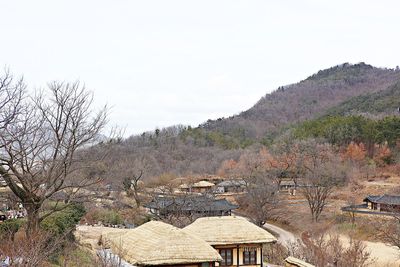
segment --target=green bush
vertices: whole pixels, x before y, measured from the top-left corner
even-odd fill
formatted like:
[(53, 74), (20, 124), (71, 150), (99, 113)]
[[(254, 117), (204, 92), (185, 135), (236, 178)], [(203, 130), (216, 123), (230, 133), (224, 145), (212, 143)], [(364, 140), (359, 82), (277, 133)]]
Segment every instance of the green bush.
[(102, 209), (96, 209), (87, 213), (86, 217), (84, 218), (90, 223), (94, 223), (101, 222), (104, 224), (111, 224), (115, 225), (124, 223), (123, 222), (123, 220), (121, 216), (118, 212), (112, 210)]
[(56, 212), (52, 214), (41, 222), (41, 226), (44, 230), (52, 232), (52, 233), (60, 235), (69, 231), (73, 229), (80, 220), (85, 213), (85, 210), (83, 206), (78, 204), (73, 204), (60, 211)]
[(23, 219), (9, 219), (11, 220), (7, 220), (1, 223), (0, 224), (0, 236), (11, 234), (12, 235), (16, 233), (21, 227), (24, 223), (25, 225), (25, 220)]

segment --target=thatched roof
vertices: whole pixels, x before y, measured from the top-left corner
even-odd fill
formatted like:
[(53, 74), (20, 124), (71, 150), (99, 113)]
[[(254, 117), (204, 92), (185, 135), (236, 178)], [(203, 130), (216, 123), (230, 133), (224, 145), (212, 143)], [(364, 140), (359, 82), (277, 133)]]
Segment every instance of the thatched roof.
[(232, 216), (223, 216), (219, 217), (206, 217), (197, 219), (197, 220), (183, 229), (187, 232), (198, 236), (212, 245), (235, 244), (264, 243), (275, 242), (276, 238), (266, 230), (255, 225), (242, 217)]
[(315, 267), (315, 266), (304, 261), (293, 257), (291, 256), (290, 256), (286, 258), (285, 261), (295, 266), (302, 267)]
[(151, 221), (136, 228), (120, 232), (109, 233), (102, 237), (110, 247), (114, 253), (118, 253), (118, 251), (122, 251), (122, 258), (128, 262), (135, 265), (166, 265), (211, 262), (221, 261), (222, 259), (216, 250), (199, 237), (192, 235), (183, 230), (162, 222), (155, 221)]
[(215, 185), (216, 184), (206, 181), (202, 180), (202, 181), (197, 182), (192, 185), (192, 187), (211, 187)]

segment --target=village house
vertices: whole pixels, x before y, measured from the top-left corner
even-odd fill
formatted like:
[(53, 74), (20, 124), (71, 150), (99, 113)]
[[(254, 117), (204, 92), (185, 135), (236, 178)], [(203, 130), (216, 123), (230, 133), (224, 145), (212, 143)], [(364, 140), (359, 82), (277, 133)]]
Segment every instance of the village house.
[(224, 217), (208, 217), (200, 218), (191, 224), (185, 227), (184, 230), (189, 233), (197, 236), (204, 240), (218, 251), (222, 258), (221, 262), (216, 264), (216, 266), (263, 266), (263, 253), (262, 249), (264, 244), (268, 243), (277, 242), (276, 238), (267, 231), (255, 225), (244, 218), (235, 216), (226, 216)]
[(290, 195), (296, 195), (296, 191), (299, 190), (303, 189), (307, 187), (312, 187), (314, 186), (310, 184), (305, 181), (304, 179), (300, 178), (283, 178), (279, 183), (278, 187), (280, 192), (286, 193)]
[(368, 196), (363, 200), (366, 204), (368, 209), (385, 212), (395, 212), (400, 213), (400, 196), (393, 195), (389, 195), (383, 194), (385, 195), (380, 195), (374, 196), (372, 195)]
[(134, 229), (122, 229), (103, 227), (79, 226), (76, 232), (76, 238), (81, 245), (90, 249), (99, 255), (111, 259), (121, 259), (125, 266), (182, 266), (196, 267), (233, 266), (263, 266), (262, 246), (267, 243), (276, 242), (276, 238), (265, 230), (251, 223), (244, 218), (233, 216), (211, 217), (197, 219), (194, 223), (182, 229), (157, 221), (148, 222)]
[(291, 179), (283, 179), (279, 184), (279, 192), (285, 192), (291, 195), (295, 195), (296, 193), (296, 186), (295, 182)]
[(215, 184), (211, 182), (203, 180), (192, 184), (183, 184), (179, 186), (179, 187), (182, 192), (191, 193), (202, 193), (211, 192), (215, 186)]
[(226, 180), (219, 183), (216, 186), (215, 192), (218, 193), (237, 193), (244, 192), (246, 189), (246, 183), (244, 180), (240, 180), (237, 179), (233, 180)]
[(144, 205), (148, 210), (149, 212), (158, 216), (165, 216), (169, 215), (182, 216), (194, 217), (217, 216), (227, 216), (231, 215), (232, 210), (239, 208), (225, 199), (216, 199), (212, 197), (203, 195), (171, 195), (169, 196), (160, 196), (156, 197), (150, 202)]

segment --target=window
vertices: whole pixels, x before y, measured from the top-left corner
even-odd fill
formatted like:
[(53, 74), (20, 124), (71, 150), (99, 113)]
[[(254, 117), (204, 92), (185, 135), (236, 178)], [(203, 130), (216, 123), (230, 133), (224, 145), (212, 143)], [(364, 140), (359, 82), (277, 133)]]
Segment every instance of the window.
[(221, 266), (229, 266), (233, 264), (233, 254), (232, 249), (220, 249), (219, 252), (222, 258)]
[(243, 251), (243, 264), (246, 265), (256, 265), (257, 263), (257, 254), (255, 249), (251, 249), (253, 250), (247, 250)]

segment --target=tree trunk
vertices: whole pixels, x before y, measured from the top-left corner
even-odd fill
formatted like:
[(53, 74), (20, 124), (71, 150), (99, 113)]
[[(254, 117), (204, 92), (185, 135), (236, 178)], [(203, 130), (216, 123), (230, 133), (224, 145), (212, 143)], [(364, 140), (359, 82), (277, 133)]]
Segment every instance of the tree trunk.
[(27, 212), (27, 223), (26, 234), (29, 239), (30, 234), (36, 233), (39, 229), (39, 214), (40, 206), (42, 205), (35, 203), (24, 203), (24, 206)]
[(375, 142), (371, 141), (372, 140), (368, 140), (367, 145), (367, 154), (369, 158), (373, 158), (375, 153)]
[(137, 207), (139, 208), (141, 204), (141, 200), (137, 189), (135, 187), (133, 190), (133, 196)]

